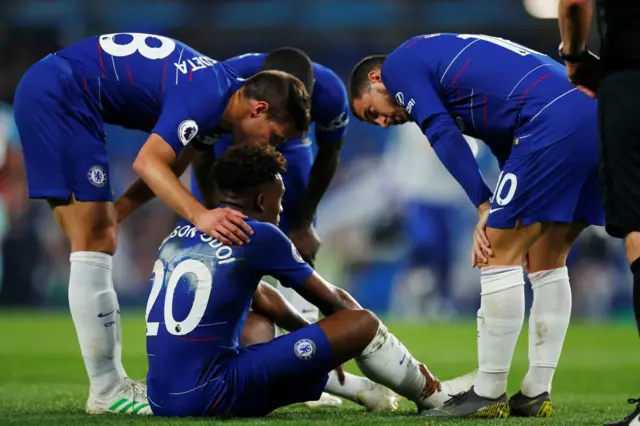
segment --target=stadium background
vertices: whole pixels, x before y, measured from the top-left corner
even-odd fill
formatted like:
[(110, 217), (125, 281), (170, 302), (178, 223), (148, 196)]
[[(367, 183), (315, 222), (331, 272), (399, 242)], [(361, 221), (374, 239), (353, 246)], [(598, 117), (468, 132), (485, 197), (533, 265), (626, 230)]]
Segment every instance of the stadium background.
[[(288, 44), (304, 49), (313, 60), (331, 68), (347, 81), (350, 68), (364, 55), (387, 52), (412, 35), (434, 32), (477, 32), (508, 38), (555, 57), (559, 39), (556, 19), (540, 19), (554, 16), (556, 0), (392, 0), (388, 1), (332, 0), (182, 0), (100, 0), (0, 0), (0, 99), (10, 105), (18, 79), (30, 64), (59, 48), (89, 35), (118, 32), (156, 33), (180, 39), (218, 61), (246, 52), (264, 52)], [(338, 173), (319, 211), (319, 230), (323, 243), (317, 269), (331, 281), (349, 290), (364, 305), (379, 313), (405, 320), (475, 315), (479, 299), (478, 271), (469, 268), (469, 252), (476, 213), (464, 194), (439, 163), (421, 133), (410, 124), (387, 132), (352, 119), (350, 123)], [(67, 307), (68, 247), (44, 202), (28, 202), (20, 155), (10, 150), (0, 186), (7, 214), (3, 245), (4, 273), (0, 295), (1, 306)], [(605, 236), (601, 229), (590, 229), (570, 256), (575, 316), (598, 320), (630, 317), (630, 283), (621, 243)], [(141, 306), (146, 298), (147, 286), (157, 247), (174, 224), (175, 218), (160, 202), (153, 202), (123, 224), (115, 266), (116, 285), (121, 305)], [(131, 163), (146, 135), (117, 128), (108, 128), (108, 148), (112, 157), (112, 184), (117, 196), (134, 179)], [(497, 166), (487, 149), (471, 140), (488, 181), (493, 184), (497, 177)], [(4, 109), (4, 142), (17, 142), (10, 135), (10, 122)]]

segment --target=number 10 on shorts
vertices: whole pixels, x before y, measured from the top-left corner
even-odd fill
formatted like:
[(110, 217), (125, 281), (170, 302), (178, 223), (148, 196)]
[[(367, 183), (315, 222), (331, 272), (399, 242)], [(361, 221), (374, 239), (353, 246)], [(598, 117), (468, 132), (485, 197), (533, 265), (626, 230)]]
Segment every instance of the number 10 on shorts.
[[(499, 176), (494, 195), (491, 201), (495, 201), (496, 204), (500, 206), (506, 206), (514, 198), (518, 183), (516, 176), (512, 173), (507, 173), (501, 172)], [(505, 195), (505, 186), (508, 186), (508, 189)]]

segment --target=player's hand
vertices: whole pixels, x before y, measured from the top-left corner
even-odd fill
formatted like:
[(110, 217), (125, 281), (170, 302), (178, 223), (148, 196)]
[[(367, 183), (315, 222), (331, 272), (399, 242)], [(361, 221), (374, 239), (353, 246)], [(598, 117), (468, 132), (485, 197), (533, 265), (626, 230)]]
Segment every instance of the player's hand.
[(207, 210), (195, 219), (194, 224), (198, 230), (215, 238), (224, 244), (229, 245), (240, 245), (251, 242), (248, 235), (252, 235), (253, 231), (250, 226), (245, 223), (246, 216), (240, 212), (229, 208), (218, 208), (211, 210)]
[(487, 266), (489, 259), (493, 254), (491, 248), (490, 243), (486, 234), (486, 225), (489, 217), (491, 202), (487, 201), (478, 207), (479, 218), (474, 233), (474, 240), (471, 258), (472, 267), (478, 267)]
[(289, 233), (289, 237), (300, 253), (303, 259), (313, 267), (317, 253), (321, 245), (320, 239), (313, 225), (310, 226), (292, 229)]
[(573, 63), (565, 62), (566, 69), (569, 80), (579, 90), (591, 98), (596, 98), (596, 94), (601, 81), (603, 72), (602, 68), (602, 64), (599, 58), (589, 51), (588, 59), (579, 63)]
[(342, 364), (335, 369), (337, 377), (341, 386), (343, 386), (345, 382), (345, 374), (344, 367)]

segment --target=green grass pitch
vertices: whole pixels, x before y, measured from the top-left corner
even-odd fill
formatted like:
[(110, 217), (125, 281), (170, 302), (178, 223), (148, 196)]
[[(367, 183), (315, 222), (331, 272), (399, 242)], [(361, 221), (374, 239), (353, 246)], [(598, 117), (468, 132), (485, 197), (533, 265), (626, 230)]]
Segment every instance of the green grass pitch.
[[(553, 388), (554, 415), (553, 419), (457, 420), (434, 421), (414, 416), (415, 407), (404, 400), (398, 413), (386, 414), (369, 414), (355, 404), (346, 404), (340, 409), (311, 410), (301, 407), (284, 408), (263, 419), (217, 421), (210, 419), (193, 419), (137, 418), (113, 415), (89, 416), (83, 412), (88, 390), (88, 382), (70, 316), (65, 312), (54, 313), (10, 311), (0, 314), (0, 425), (127, 425), (136, 424), (178, 425), (212, 423), (254, 425), (399, 425), (454, 425), (487, 424), (532, 425), (536, 424), (597, 425), (626, 415), (631, 409), (626, 403), (626, 398), (640, 396), (640, 341), (632, 324), (571, 325)], [(445, 379), (470, 371), (476, 366), (476, 332), (474, 323), (421, 325), (390, 322), (389, 327), (406, 345), (417, 358), (428, 365), (432, 372)], [(133, 379), (142, 379), (146, 373), (144, 313), (125, 309), (123, 313), (124, 331), (124, 364)], [(512, 393), (516, 390), (527, 368), (526, 329), (522, 334), (514, 360), (509, 388)], [(354, 365), (348, 368), (354, 373)]]

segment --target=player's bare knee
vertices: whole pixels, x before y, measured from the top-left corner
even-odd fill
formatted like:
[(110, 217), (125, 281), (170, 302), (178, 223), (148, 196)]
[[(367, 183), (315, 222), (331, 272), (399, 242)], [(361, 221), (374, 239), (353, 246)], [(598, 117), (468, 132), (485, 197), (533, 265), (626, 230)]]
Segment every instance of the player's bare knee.
[(361, 310), (353, 311), (353, 312), (358, 315), (359, 327), (363, 333), (370, 334), (372, 339), (374, 337), (381, 323), (378, 317), (371, 311), (365, 309)]
[(511, 229), (505, 229), (487, 228), (487, 237), (490, 243), (493, 255), (489, 260), (489, 266), (498, 266), (521, 265), (525, 255), (529, 249), (543, 233), (543, 223), (535, 223), (522, 227), (518, 227)]

